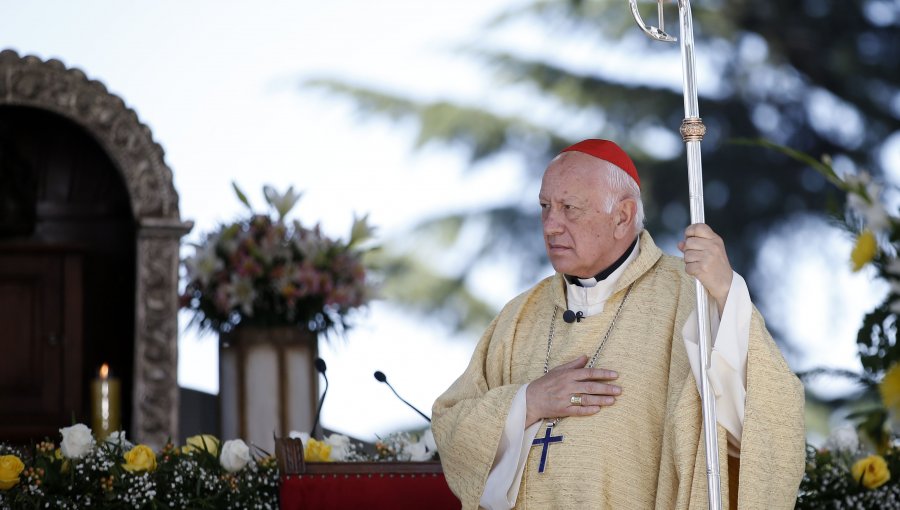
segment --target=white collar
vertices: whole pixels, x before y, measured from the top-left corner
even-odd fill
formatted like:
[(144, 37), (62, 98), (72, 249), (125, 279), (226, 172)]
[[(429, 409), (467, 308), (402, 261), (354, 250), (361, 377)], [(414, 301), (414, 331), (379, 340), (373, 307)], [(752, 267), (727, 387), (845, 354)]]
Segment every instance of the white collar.
[(566, 282), (567, 307), (575, 312), (582, 311), (584, 318), (601, 313), (606, 301), (614, 290), (617, 282), (629, 265), (638, 257), (640, 250), (640, 243), (638, 242), (628, 257), (616, 270), (603, 280), (598, 281), (593, 278), (579, 279), (583, 287)]

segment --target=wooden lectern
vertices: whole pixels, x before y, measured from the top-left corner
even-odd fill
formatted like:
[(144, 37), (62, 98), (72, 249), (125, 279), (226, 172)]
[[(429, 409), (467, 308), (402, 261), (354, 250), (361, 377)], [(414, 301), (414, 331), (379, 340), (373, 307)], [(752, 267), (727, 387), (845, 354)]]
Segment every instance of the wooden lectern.
[(426, 508), (433, 510), (460, 510), (461, 504), (448, 487), (439, 461), (415, 462), (306, 462), (303, 457), (303, 445), (299, 439), (276, 438), (276, 455), (281, 475), (280, 510), (323, 509), (370, 509), (415, 510)]

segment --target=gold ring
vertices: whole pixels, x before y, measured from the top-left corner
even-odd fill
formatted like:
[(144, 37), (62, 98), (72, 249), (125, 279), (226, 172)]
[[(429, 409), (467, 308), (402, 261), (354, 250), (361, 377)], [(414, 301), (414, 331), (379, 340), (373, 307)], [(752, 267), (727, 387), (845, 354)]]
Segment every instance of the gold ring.
[(570, 401), (571, 405), (580, 406), (582, 406), (582, 396), (577, 394), (570, 397)]

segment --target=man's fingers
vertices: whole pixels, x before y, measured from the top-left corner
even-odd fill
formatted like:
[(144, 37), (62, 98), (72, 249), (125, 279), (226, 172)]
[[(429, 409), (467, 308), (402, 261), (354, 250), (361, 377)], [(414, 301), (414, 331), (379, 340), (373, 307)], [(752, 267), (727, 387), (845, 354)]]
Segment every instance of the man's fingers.
[(701, 251), (711, 251), (724, 249), (724, 244), (716, 240), (696, 237), (690, 237), (679, 242), (679, 248), (682, 252)]
[[(606, 406), (611, 406), (616, 402), (616, 398), (610, 395), (580, 394), (582, 400), (581, 407)], [(574, 403), (571, 407), (577, 407)]]
[(567, 409), (568, 413), (567, 416), (586, 416), (595, 414), (601, 410), (601, 406), (586, 406), (572, 406)]
[(613, 380), (618, 378), (617, 372), (611, 370), (599, 368), (583, 368), (575, 371), (575, 381), (605, 380)]
[(584, 385), (583, 388), (582, 393), (590, 395), (621, 395), (621, 387), (616, 385), (591, 382)]
[(707, 225), (703, 223), (697, 223), (688, 226), (685, 230), (685, 238), (696, 237), (710, 239), (714, 239), (719, 236)]

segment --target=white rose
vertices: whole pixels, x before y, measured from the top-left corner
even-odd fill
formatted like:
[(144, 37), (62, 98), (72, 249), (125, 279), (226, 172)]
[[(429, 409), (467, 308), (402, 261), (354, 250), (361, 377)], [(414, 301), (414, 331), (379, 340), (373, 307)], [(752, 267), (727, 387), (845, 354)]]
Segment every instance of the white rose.
[(300, 439), (303, 445), (307, 444), (310, 437), (309, 433), (303, 432), (293, 431), (289, 431), (289, 438), (294, 439)]
[(72, 426), (60, 429), (62, 435), (61, 452), (64, 457), (71, 459), (80, 459), (89, 453), (93, 444), (93, 439), (91, 431), (86, 425), (80, 423)]
[(329, 458), (333, 461), (346, 461), (350, 452), (350, 440), (348, 436), (337, 434), (332, 434), (324, 439), (325, 443), (331, 446), (331, 450)]
[(251, 460), (249, 448), (244, 441), (240, 439), (226, 441), (222, 447), (220, 458), (220, 463), (223, 468), (230, 473), (238, 472), (245, 467)]
[(825, 446), (833, 451), (854, 453), (859, 447), (859, 437), (856, 429), (851, 425), (846, 425), (834, 428), (826, 441)]
[(433, 432), (431, 428), (428, 428), (423, 435), (423, 440), (428, 451), (431, 452), (437, 452), (437, 447), (436, 442), (434, 438)]
[(134, 445), (126, 439), (126, 433), (123, 429), (119, 431), (113, 432), (105, 439), (105, 443), (110, 444), (114, 446), (120, 446), (124, 450), (128, 450), (132, 449)]
[(405, 449), (406, 452), (409, 456), (409, 460), (417, 462), (425, 461), (430, 459), (432, 454), (428, 452), (424, 440), (418, 442), (409, 444)]

